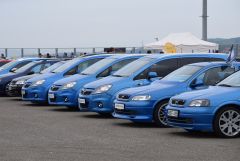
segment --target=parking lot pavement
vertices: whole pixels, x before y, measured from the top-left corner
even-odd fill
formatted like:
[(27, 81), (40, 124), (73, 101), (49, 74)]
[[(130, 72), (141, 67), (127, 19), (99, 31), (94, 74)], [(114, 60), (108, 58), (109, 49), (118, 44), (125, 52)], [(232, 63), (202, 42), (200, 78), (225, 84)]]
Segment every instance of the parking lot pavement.
[(70, 161), (130, 161), (142, 161), (161, 160), (165, 161), (170, 160), (184, 161), (189, 160), (205, 160), (224, 161), (239, 160), (240, 142), (240, 138), (234, 139), (220, 139), (211, 134), (205, 134), (201, 133), (195, 134), (190, 134), (180, 129), (170, 128), (159, 128), (149, 124), (136, 124), (123, 120), (119, 120), (111, 118), (105, 118), (93, 113), (83, 113), (70, 111), (63, 107), (45, 106), (33, 105), (29, 103), (23, 102), (16, 98), (9, 98), (1, 97), (0, 102), (0, 160), (5, 161), (37, 161), (41, 160), (46, 161), (59, 161), (63, 160)]

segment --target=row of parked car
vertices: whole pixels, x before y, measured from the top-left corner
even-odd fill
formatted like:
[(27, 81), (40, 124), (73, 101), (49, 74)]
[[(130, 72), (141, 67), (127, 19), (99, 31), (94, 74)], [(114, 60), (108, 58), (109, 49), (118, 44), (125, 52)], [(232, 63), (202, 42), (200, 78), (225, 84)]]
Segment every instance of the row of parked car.
[(240, 71), (238, 72), (240, 66), (239, 62), (227, 63), (228, 54), (194, 54), (109, 54), (91, 55), (77, 58), (67, 61), (62, 61), (55, 59), (41, 59), (37, 58), (21, 59), (8, 63), (0, 68), (0, 93), (10, 96), (21, 96), (23, 101), (31, 101), (32, 103), (47, 104), (63, 106), (81, 111), (86, 111), (95, 112), (101, 115), (111, 115), (116, 118), (129, 120), (135, 122), (152, 122), (162, 127), (171, 126), (183, 128), (190, 132), (195, 131), (203, 131), (214, 132), (219, 136), (231, 138), (240, 136), (240, 104), (238, 90), (240, 86)]

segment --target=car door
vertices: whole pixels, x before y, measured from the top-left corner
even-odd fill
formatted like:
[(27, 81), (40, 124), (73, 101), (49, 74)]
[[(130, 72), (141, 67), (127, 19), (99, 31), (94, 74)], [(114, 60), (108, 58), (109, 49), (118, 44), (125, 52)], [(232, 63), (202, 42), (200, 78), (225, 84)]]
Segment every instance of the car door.
[[(162, 60), (152, 65), (139, 74), (134, 78), (134, 85), (137, 86), (141, 86), (148, 85), (153, 82), (153, 81), (163, 77), (170, 73), (178, 68), (178, 62), (177, 58), (172, 58), (174, 59), (170, 59)], [(158, 78), (153, 79), (149, 79), (148, 77), (150, 72), (154, 72), (157, 73)]]
[(189, 86), (189, 90), (196, 90), (206, 88), (209, 86), (211, 86), (216, 85), (216, 84), (224, 79), (230, 75), (235, 72), (235, 69), (228, 66), (221, 66), (217, 67), (214, 67), (206, 70), (200, 73), (190, 82)]

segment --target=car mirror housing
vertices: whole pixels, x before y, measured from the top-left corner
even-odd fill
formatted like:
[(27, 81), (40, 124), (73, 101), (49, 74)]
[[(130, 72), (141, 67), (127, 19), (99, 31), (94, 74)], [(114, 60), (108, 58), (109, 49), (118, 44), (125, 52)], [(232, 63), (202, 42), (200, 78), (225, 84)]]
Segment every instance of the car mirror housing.
[(150, 80), (150, 79), (158, 77), (157, 73), (155, 72), (149, 72), (148, 75), (148, 80)]

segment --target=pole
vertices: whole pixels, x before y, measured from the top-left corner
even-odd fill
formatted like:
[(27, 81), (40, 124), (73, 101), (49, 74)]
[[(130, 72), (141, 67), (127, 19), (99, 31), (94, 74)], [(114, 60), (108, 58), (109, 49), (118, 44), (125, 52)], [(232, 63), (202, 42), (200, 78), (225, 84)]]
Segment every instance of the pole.
[(202, 19), (202, 40), (203, 40), (207, 41), (208, 36), (207, 35), (207, 17), (208, 19), (207, 10), (207, 0), (203, 0), (203, 8), (202, 12), (203, 10)]

